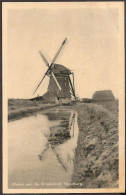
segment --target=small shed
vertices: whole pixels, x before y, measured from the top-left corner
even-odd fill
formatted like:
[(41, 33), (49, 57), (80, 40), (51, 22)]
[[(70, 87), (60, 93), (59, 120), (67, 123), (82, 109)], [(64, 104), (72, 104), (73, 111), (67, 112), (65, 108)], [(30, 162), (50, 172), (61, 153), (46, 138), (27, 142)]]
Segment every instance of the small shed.
[(114, 101), (115, 99), (115, 98), (112, 91), (110, 90), (102, 90), (100, 91), (96, 91), (93, 96), (92, 99), (95, 101)]

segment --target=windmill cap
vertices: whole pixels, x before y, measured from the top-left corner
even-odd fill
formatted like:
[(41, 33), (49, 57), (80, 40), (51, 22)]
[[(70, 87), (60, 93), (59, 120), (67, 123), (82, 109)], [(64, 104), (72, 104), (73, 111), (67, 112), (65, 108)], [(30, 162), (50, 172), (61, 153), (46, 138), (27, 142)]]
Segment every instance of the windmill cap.
[(54, 74), (59, 74), (63, 72), (66, 72), (68, 75), (71, 74), (71, 70), (62, 65), (58, 64), (54, 64), (53, 71)]

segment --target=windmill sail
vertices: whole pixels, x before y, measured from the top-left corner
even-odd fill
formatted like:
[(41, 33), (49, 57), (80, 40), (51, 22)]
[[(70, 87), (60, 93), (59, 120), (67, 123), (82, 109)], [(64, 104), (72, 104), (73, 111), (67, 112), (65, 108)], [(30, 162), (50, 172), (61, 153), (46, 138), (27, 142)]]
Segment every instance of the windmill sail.
[(47, 102), (53, 102), (57, 103), (57, 101), (60, 103), (67, 102), (71, 102), (71, 98), (73, 95), (76, 100), (74, 84), (74, 77), (72, 83), (71, 80), (70, 75), (73, 74), (69, 69), (64, 66), (59, 64), (55, 64), (55, 62), (61, 51), (67, 40), (67, 38), (65, 38), (55, 55), (50, 64), (49, 63), (48, 61), (41, 51), (39, 51), (40, 54), (44, 62), (48, 67), (48, 68), (41, 80), (34, 92), (33, 94), (35, 93), (43, 81), (46, 76), (49, 76), (50, 78), (48, 89), (46, 93), (42, 96), (42, 99)]
[[(47, 71), (46, 72), (38, 85), (33, 94), (33, 96), (41, 84), (44, 79), (46, 75), (49, 76), (51, 75), (53, 71), (54, 63), (56, 60), (63, 47), (67, 40), (67, 38), (65, 38), (65, 39), (62, 43), (60, 47), (52, 60), (51, 64), (49, 66), (49, 64), (45, 57), (42, 53), (43, 52), (39, 51), (40, 54), (45, 63), (48, 67)], [(61, 89), (61, 87), (56, 78), (54, 74), (51, 76), (53, 76), (53, 80), (54, 79), (56, 84), (60, 91)]]

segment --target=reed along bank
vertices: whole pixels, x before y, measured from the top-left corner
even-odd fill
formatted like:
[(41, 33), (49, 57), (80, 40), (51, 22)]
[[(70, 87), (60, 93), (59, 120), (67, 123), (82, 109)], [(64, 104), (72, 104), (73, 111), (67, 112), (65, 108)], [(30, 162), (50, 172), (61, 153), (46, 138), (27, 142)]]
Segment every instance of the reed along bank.
[[(94, 103), (80, 103), (77, 105), (78, 117), (79, 133), (78, 144), (76, 149), (74, 167), (74, 172), (72, 178), (72, 182), (81, 183), (80, 188), (114, 188), (118, 187), (118, 183), (119, 175), (118, 173), (119, 169), (118, 143), (118, 101), (112, 101), (110, 102), (99, 102), (98, 104)], [(75, 188), (77, 186), (70, 186)]]

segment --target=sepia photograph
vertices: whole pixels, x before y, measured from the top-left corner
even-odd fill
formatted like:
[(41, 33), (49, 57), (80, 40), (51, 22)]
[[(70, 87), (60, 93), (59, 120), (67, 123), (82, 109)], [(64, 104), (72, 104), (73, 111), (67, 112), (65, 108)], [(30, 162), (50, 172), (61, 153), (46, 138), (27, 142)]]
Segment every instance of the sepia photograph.
[(124, 159), (125, 147), (125, 113), (124, 99), (125, 95), (124, 32), (124, 2), (115, 2), (7, 2), (2, 3), (2, 59), (3, 121), (3, 192), (8, 194), (15, 193), (73, 193), (106, 192), (125, 192), (125, 163)]

